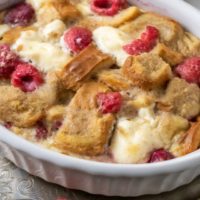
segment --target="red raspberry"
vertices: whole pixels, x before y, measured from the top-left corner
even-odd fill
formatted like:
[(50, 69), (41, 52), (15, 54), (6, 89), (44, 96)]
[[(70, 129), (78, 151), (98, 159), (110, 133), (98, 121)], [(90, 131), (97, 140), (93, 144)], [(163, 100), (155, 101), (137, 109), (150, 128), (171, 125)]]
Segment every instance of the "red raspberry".
[(46, 127), (42, 121), (39, 121), (37, 124), (36, 131), (36, 135), (35, 136), (37, 140), (47, 139), (48, 135), (48, 131)]
[(115, 113), (119, 112), (122, 104), (122, 97), (120, 93), (116, 92), (111, 92), (109, 93), (101, 93), (97, 94), (97, 103), (101, 112), (104, 114), (109, 113)]
[(141, 34), (141, 40), (146, 41), (150, 41), (154, 43), (155, 43), (159, 36), (159, 32), (158, 29), (152, 26), (147, 26), (146, 29), (146, 31)]
[(127, 3), (127, 1), (125, 0), (92, 0), (91, 3), (91, 10), (96, 13), (100, 15), (110, 16), (114, 16), (116, 14), (121, 10), (126, 7)]
[(133, 55), (138, 55), (144, 52), (149, 52), (151, 49), (149, 45), (149, 43), (142, 41), (144, 40), (138, 39), (136, 40), (135, 40), (131, 43), (124, 46), (123, 45), (124, 52), (125, 50), (128, 54)]
[(3, 78), (10, 78), (10, 76), (15, 69), (15, 68), (19, 63), (19, 57), (13, 52), (11, 50), (9, 46), (5, 44), (1, 45), (0, 46), (0, 77)]
[(64, 34), (64, 40), (68, 48), (70, 48), (74, 53), (78, 53), (89, 45), (92, 41), (92, 35), (91, 31), (85, 28), (79, 27), (72, 27), (71, 29)]
[(158, 149), (160, 150), (157, 150), (152, 153), (148, 162), (151, 163), (164, 161), (169, 160), (174, 158), (174, 156), (170, 153), (163, 149)]
[(178, 65), (175, 71), (181, 78), (186, 80), (187, 82), (191, 83), (195, 83), (199, 85), (200, 85), (200, 57), (192, 57), (187, 59), (182, 63), (183, 64)]
[(146, 31), (141, 34), (141, 39), (137, 39), (131, 42), (131, 43), (124, 46), (123, 47), (124, 51), (131, 55), (138, 55), (142, 53), (151, 51), (154, 47), (159, 36), (159, 32), (157, 28), (151, 26), (147, 26), (146, 29)]
[(26, 3), (21, 3), (14, 6), (14, 7), (9, 10), (4, 19), (4, 22), (8, 24), (15, 25), (25, 26), (29, 24), (33, 19), (35, 15), (35, 12), (31, 5)]
[(16, 69), (13, 73), (11, 77), (11, 81), (12, 85), (21, 89), (22, 91), (27, 92), (31, 92), (35, 90), (43, 83), (43, 79), (41, 74), (36, 68), (29, 64), (25, 63), (21, 64), (19, 64)]
[(5, 122), (4, 124), (4, 128), (5, 126), (8, 130), (9, 129), (12, 127), (12, 123), (10, 122)]

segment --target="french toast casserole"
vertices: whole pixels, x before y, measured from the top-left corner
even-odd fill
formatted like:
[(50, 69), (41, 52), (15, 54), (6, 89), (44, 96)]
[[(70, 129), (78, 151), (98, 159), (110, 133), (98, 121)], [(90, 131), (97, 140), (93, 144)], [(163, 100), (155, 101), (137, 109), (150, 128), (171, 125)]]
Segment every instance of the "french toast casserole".
[(149, 163), (163, 161), (182, 156), (197, 150), (200, 144), (200, 39), (188, 32), (176, 21), (152, 12), (147, 12), (129, 4), (126, 0), (27, 0), (0, 13), (0, 123), (18, 135), (41, 146), (68, 155), (105, 162), (122, 163)]

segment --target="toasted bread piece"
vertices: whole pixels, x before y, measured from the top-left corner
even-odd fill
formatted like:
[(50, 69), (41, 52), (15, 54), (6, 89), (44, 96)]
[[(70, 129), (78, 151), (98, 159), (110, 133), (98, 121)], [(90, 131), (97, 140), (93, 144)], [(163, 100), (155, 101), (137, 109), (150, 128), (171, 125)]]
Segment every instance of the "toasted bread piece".
[(131, 82), (123, 76), (123, 75), (120, 69), (112, 69), (108, 70), (104, 70), (98, 73), (97, 75), (98, 79), (109, 87), (113, 90), (116, 91), (127, 90), (131, 88)]
[(160, 34), (160, 41), (168, 46), (172, 45), (173, 46), (176, 41), (182, 36), (183, 36), (184, 32), (182, 28), (178, 23), (171, 19), (163, 16), (158, 15), (160, 14), (150, 13), (143, 13), (145, 14), (141, 15), (133, 21), (126, 24), (125, 25), (120, 27), (120, 29), (128, 33), (132, 34), (134, 40), (134, 38), (139, 38), (140, 35), (145, 29), (148, 25), (154, 26), (159, 30)]
[(186, 131), (183, 132), (175, 137), (173, 141), (173, 144), (170, 149), (173, 154), (177, 157), (185, 155), (189, 153), (191, 153), (199, 148), (200, 144), (200, 122), (198, 121), (196, 122), (194, 122), (190, 123), (190, 128)]
[(111, 133), (115, 119), (112, 114), (106, 114), (102, 115), (98, 110), (96, 103), (96, 95), (100, 92), (105, 92), (109, 90), (104, 84), (94, 82), (90, 82), (85, 84), (78, 90), (76, 94), (67, 108), (66, 113), (66, 117), (63, 124), (55, 138), (54, 142), (54, 146), (62, 152), (67, 154), (70, 153), (84, 155), (93, 156), (103, 154), (108, 143)]
[(77, 10), (75, 6), (71, 4), (68, 0), (48, 0), (46, 1), (41, 3), (37, 11), (37, 19), (38, 23), (42, 24), (46, 24), (56, 19), (60, 19), (64, 21), (69, 21), (78, 19), (81, 15), (79, 11)]
[(51, 123), (52, 122), (56, 121), (57, 120), (62, 120), (64, 116), (66, 110), (66, 106), (62, 105), (57, 104), (59, 105), (54, 105), (47, 110), (45, 116), (46, 120)]
[(182, 54), (168, 47), (165, 44), (159, 43), (158, 44), (152, 51), (152, 53), (156, 54), (161, 57), (164, 61), (168, 63), (172, 66), (174, 66), (181, 63), (182, 62), (184, 58)]
[(168, 86), (166, 90), (166, 94), (164, 96), (161, 100), (159, 107), (162, 110), (168, 108), (167, 110), (175, 113), (179, 115), (188, 119), (190, 119), (196, 116), (200, 113), (200, 91), (199, 87), (195, 84), (190, 84), (185, 81), (185, 80), (179, 78), (176, 78), (172, 79)]
[(0, 88), (0, 119), (6, 122), (11, 122), (14, 126), (21, 127), (29, 127), (35, 124), (45, 113), (45, 109), (46, 109), (54, 104), (56, 100), (56, 89), (57, 85), (55, 81), (53, 80), (48, 80), (48, 82), (42, 86), (40, 87), (35, 91), (31, 93), (25, 93), (23, 92), (19, 89), (9, 85), (1, 85)]
[(31, 30), (36, 30), (36, 28), (32, 26), (24, 27), (16, 26), (18, 27), (14, 27), (9, 30), (5, 33), (3, 35), (1, 39), (0, 38), (0, 43), (7, 44), (8, 44), (12, 45), (20, 36), (21, 32)]
[(108, 68), (114, 64), (114, 60), (108, 55), (103, 53), (99, 50), (97, 48), (95, 45), (91, 44), (79, 54), (72, 59), (66, 66), (57, 73), (59, 78), (63, 85), (66, 89), (77, 89), (83, 82), (89, 78), (96, 72), (103, 69)]
[(200, 39), (196, 37), (190, 33), (186, 32), (183, 37), (182, 37), (176, 42), (176, 46), (173, 48), (175, 49), (181, 53), (186, 57), (193, 56), (199, 56), (200, 54)]
[(145, 89), (162, 86), (163, 84), (171, 78), (172, 74), (170, 66), (165, 62), (158, 55), (152, 54), (148, 53), (150, 54), (143, 54), (138, 56), (132, 57), (130, 56), (126, 61), (123, 67), (122, 68), (123, 74), (131, 81), (133, 85)]

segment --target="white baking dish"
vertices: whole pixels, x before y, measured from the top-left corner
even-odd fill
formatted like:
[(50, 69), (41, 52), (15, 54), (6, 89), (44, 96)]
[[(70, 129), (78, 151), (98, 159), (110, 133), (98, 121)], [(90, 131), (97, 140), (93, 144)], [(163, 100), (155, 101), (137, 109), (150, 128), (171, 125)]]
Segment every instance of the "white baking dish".
[[(184, 157), (164, 162), (152, 164), (145, 164), (131, 165), (99, 163), (94, 161), (89, 161), (63, 155), (37, 146), (17, 136), (3, 127), (0, 127), (0, 152), (7, 158), (20, 167), (32, 174), (40, 177), (48, 181), (70, 188), (83, 190), (91, 193), (98, 194), (124, 196), (137, 196), (147, 194), (155, 194), (172, 190), (191, 181), (200, 174), (200, 152), (197, 151)], [(149, 0), (149, 3), (145, 3), (141, 0), (132, 0), (131, 2), (136, 4), (148, 10), (155, 10), (162, 14), (170, 16), (182, 23), (188, 30), (200, 37), (200, 13), (194, 8), (188, 4), (180, 0), (167, 1), (165, 0)]]

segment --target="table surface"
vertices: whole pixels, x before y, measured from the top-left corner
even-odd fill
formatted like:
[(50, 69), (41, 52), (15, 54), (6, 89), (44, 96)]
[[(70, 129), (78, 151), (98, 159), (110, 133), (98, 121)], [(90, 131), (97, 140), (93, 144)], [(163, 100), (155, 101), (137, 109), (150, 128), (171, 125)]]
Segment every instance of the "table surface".
[[(139, 197), (134, 198), (106, 197), (93, 195), (78, 191), (66, 189), (56, 185), (48, 183), (38, 178), (34, 177), (30, 175), (24, 171), (18, 168), (4, 158), (0, 157), (0, 200), (55, 200), (59, 197), (64, 197), (70, 200), (130, 200), (182, 200), (186, 199), (186, 200), (190, 199), (192, 200), (200, 198), (200, 176), (194, 181), (190, 184), (182, 187), (174, 191), (158, 195)], [(186, 0), (190, 3), (194, 5), (200, 9), (200, 0)]]

